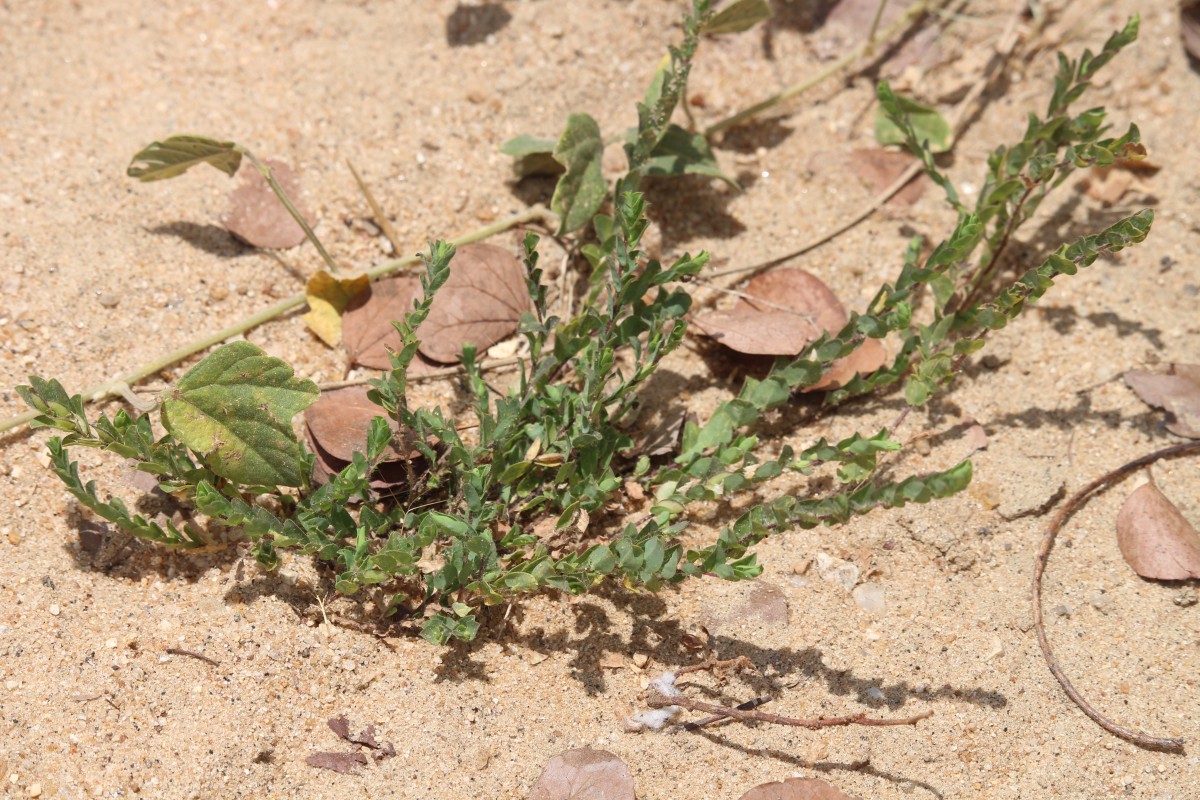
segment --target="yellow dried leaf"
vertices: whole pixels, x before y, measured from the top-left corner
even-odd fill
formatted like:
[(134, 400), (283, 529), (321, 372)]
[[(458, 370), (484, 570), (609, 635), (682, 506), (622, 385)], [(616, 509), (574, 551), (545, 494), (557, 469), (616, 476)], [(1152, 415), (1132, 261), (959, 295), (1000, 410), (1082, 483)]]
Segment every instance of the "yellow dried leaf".
[(369, 278), (365, 275), (343, 279), (336, 278), (326, 271), (322, 270), (314, 274), (307, 283), (306, 290), (307, 300), (310, 310), (304, 317), (306, 324), (321, 340), (331, 347), (336, 347), (342, 342), (342, 314), (353, 298), (369, 287)]

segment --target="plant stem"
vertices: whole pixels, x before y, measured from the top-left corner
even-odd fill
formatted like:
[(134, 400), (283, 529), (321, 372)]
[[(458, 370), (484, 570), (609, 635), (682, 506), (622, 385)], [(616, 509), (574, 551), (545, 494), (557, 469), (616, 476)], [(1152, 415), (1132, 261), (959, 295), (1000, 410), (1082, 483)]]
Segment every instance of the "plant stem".
[(386, 238), (392, 246), (394, 253), (400, 252), (401, 248), (398, 236), (380, 205), (350, 160), (348, 158), (346, 163), (371, 209), (376, 222)]
[(322, 244), (303, 216), (294, 205), (274, 176), (271, 170), (247, 149), (238, 147), (242, 153), (260, 173), (271, 189), (303, 231), (308, 239), (313, 244), (333, 274), (338, 272), (339, 268)]
[[(705, 129), (704, 136), (708, 138), (729, 128), (733, 127), (809, 90), (837, 73), (871, 50), (876, 39), (869, 38), (818, 74), (791, 86), (772, 96), (758, 103), (712, 125)], [(947, 4), (948, 0), (917, 0), (907, 8), (903, 14), (877, 38), (881, 40), (888, 40), (907, 28), (913, 21), (931, 8), (939, 8)]]
[(888, 4), (888, 0), (880, 0), (873, 18), (867, 37), (867, 46), (866, 55), (872, 55), (874, 51), (874, 47), (876, 40), (876, 35), (883, 12)]
[[(122, 390), (198, 352), (280, 316), (306, 303), (306, 294), (300, 293), (284, 300), (254, 315), (183, 346), (135, 370), (93, 388), (83, 394), (84, 403), (94, 403), (121, 394)], [(551, 213), (542, 205), (536, 205), (524, 211), (452, 240), (455, 245), (472, 243), (525, 223), (547, 219)], [(367, 271), (367, 275), (373, 279), (421, 261), (418, 256), (409, 256), (386, 262)], [(38, 412), (27, 412), (0, 422), (0, 433), (8, 432), (38, 417)]]

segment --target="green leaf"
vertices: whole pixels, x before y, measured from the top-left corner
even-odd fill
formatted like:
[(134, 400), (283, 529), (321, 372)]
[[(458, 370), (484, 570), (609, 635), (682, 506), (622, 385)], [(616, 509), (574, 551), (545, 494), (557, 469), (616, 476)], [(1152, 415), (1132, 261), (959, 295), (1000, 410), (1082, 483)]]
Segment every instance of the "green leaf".
[(607, 185), (602, 174), (601, 162), (604, 147), (598, 125), (592, 117), (586, 114), (570, 114), (566, 128), (554, 149), (553, 156), (566, 170), (557, 185), (550, 207), (560, 220), (559, 234), (570, 233), (588, 224), (604, 202), (607, 194)]
[(564, 168), (554, 157), (555, 140), (538, 138), (527, 134), (523, 134), (504, 143), (500, 148), (500, 153), (514, 158), (513, 169), (517, 177), (522, 178), (534, 175), (560, 175)]
[(176, 438), (201, 455), (206, 465), (216, 474), (242, 484), (299, 486), (302, 482), (300, 467), (303, 452), (292, 431), (291, 418), (315, 401), (319, 392), (314, 382), (295, 379), (292, 368), (280, 359), (268, 356), (255, 345), (243, 341), (222, 346), (189, 371), (164, 398), (162, 408), (163, 424)]
[(771, 17), (772, 13), (769, 0), (736, 0), (711, 18), (702, 27), (701, 32), (705, 35), (715, 35), (742, 32)]
[(153, 142), (136, 154), (127, 169), (127, 176), (147, 182), (175, 177), (200, 164), (207, 163), (231, 176), (237, 173), (242, 157), (242, 149), (235, 142), (224, 142), (206, 137), (189, 135), (177, 135)]
[(698, 174), (720, 179), (736, 189), (740, 189), (739, 185), (731, 178), (721, 171), (707, 142), (701, 133), (692, 133), (677, 125), (671, 124), (662, 138), (642, 167), (645, 175), (662, 176), (673, 176), (685, 174)]
[[(899, 112), (906, 116), (914, 131), (918, 142), (927, 144), (932, 153), (943, 153), (949, 149), (951, 137), (950, 125), (938, 111), (903, 95), (895, 95), (896, 104)], [(877, 141), (882, 145), (905, 144), (907, 139), (903, 130), (890, 118), (887, 110), (881, 105), (876, 111), (874, 128)]]

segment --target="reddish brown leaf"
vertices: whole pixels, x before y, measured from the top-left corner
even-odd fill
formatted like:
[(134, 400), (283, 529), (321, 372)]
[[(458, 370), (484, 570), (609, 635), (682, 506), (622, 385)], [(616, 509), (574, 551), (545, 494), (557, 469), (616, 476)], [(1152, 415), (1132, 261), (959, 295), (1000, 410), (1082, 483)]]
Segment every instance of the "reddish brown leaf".
[(1116, 523), (1119, 547), (1127, 563), (1143, 578), (1158, 580), (1181, 580), (1200, 577), (1200, 535), (1170, 500), (1153, 483), (1147, 483), (1136, 490), (1127, 498), (1118, 515)]
[[(340, 471), (351, 462), (354, 452), (365, 452), (370, 425), (374, 417), (385, 416), (382, 409), (367, 398), (368, 389), (363, 385), (324, 392), (318, 400), (304, 412), (305, 432), (317, 459), (317, 467), (314, 477), (318, 483), (324, 483), (330, 475)], [(392, 446), (386, 451), (390, 456), (380, 463), (372, 475), (371, 486), (377, 489), (388, 489), (404, 484), (408, 472), (402, 454)], [(388, 420), (393, 433), (398, 433), (401, 427), (393, 420)], [(421, 454), (413, 448), (407, 458), (416, 459)], [(328, 721), (332, 729), (337, 719)]]
[(1125, 374), (1125, 381), (1142, 400), (1150, 405), (1163, 408), (1170, 415), (1166, 427), (1175, 434), (1190, 438), (1200, 438), (1200, 364), (1170, 363), (1165, 373), (1153, 373), (1141, 371), (1130, 371)]
[(421, 341), (419, 352), (431, 360), (444, 363), (457, 363), (464, 344), (473, 344), (480, 352), (516, 332), (521, 314), (531, 307), (525, 283), (524, 267), (508, 249), (489, 244), (472, 244), (460, 248), (451, 263), (449, 279), (434, 298), (429, 315), (416, 333)]
[(398, 276), (376, 282), (366, 291), (359, 294), (351, 301), (342, 317), (342, 330), (343, 342), (351, 363), (378, 369), (390, 369), (389, 350), (400, 349), (400, 338), (392, 323), (403, 319), (405, 313), (413, 310), (414, 300), (419, 296), (420, 286), (416, 277)]
[(751, 789), (742, 795), (738, 800), (856, 800), (823, 780), (812, 778), (790, 778), (780, 782), (773, 782), (762, 784)]
[(716, 341), (736, 352), (748, 355), (781, 355), (794, 356), (821, 334), (818, 328), (806, 318), (795, 313), (780, 311), (761, 311), (736, 308), (728, 311), (712, 311), (697, 315), (693, 321), (694, 327)]
[[(296, 246), (305, 240), (305, 233), (272, 191), (258, 170), (247, 159), (239, 171), (239, 184), (231, 191), (227, 209), (221, 218), (222, 224), (236, 237), (254, 247), (284, 249)], [(315, 224), (315, 219), (303, 204), (299, 176), (284, 162), (269, 159), (264, 161), (286, 194), (309, 225)]]
[[(808, 168), (813, 175), (824, 181), (838, 185), (845, 185), (848, 175), (855, 176), (871, 193), (878, 193), (889, 187), (916, 160), (909, 153), (879, 148), (864, 148), (850, 151), (823, 151), (815, 153), (808, 162)], [(910, 207), (922, 196), (930, 181), (925, 175), (918, 175), (887, 202)]]
[(834, 362), (829, 369), (816, 384), (804, 391), (814, 391), (840, 388), (848, 383), (858, 374), (868, 374), (882, 367), (888, 359), (886, 350), (880, 340), (868, 338), (851, 354)]
[(552, 758), (547, 764), (541, 776), (530, 792), (528, 800), (635, 800), (633, 779), (629, 769), (618, 757), (609, 752), (585, 747), (568, 751)]
[(315, 752), (306, 757), (306, 763), (315, 767), (332, 770), (341, 773), (356, 774), (359, 767), (364, 766), (369, 762), (365, 754), (355, 752), (351, 753), (333, 752)]
[(1195, 0), (1186, 0), (1182, 5), (1180, 11), (1181, 33), (1185, 49), (1193, 61), (1193, 65), (1200, 61), (1200, 3)]
[(328, 727), (341, 739), (349, 741), (350, 737), (349, 722), (345, 716), (332, 718), (327, 721)]

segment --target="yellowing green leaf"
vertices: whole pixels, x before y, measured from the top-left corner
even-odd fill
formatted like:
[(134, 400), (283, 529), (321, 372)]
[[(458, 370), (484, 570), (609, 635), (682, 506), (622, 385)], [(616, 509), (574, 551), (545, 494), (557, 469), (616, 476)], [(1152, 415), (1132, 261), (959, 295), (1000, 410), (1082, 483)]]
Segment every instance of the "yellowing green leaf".
[(221, 346), (189, 371), (163, 399), (161, 420), (170, 433), (199, 455), (213, 472), (240, 484), (297, 486), (301, 484), (301, 449), (292, 429), (292, 418), (316, 400), (319, 393), (313, 381), (295, 379), (292, 368), (282, 360), (267, 355), (255, 345), (244, 341)]
[(710, 18), (701, 31), (706, 35), (712, 35), (742, 32), (771, 17), (772, 13), (769, 0), (737, 0)]
[(308, 327), (324, 342), (331, 347), (337, 347), (342, 342), (342, 314), (352, 300), (369, 286), (369, 278), (365, 275), (343, 279), (334, 278), (329, 272), (323, 270), (314, 274), (306, 284), (306, 296), (310, 310), (303, 318)]
[(219, 141), (208, 137), (188, 135), (177, 135), (153, 142), (136, 154), (127, 169), (127, 175), (146, 182), (171, 178), (182, 174), (195, 165), (207, 163), (231, 176), (235, 175), (241, 163), (242, 152), (236, 143)]

